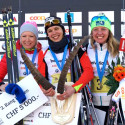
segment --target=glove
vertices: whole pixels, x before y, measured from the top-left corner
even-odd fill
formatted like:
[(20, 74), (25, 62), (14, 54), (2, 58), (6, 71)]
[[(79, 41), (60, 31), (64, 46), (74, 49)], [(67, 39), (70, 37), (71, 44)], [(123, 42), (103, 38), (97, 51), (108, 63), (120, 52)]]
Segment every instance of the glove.
[(26, 98), (25, 94), (20, 86), (16, 84), (12, 83), (10, 84), (8, 84), (5, 89), (6, 93), (10, 94), (15, 95), (17, 100), (20, 104), (24, 102), (26, 99)]

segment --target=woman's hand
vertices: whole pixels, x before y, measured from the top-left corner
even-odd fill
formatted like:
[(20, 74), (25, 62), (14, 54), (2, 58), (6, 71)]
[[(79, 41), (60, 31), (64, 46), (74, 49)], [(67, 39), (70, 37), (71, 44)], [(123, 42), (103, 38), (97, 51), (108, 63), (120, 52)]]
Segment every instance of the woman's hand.
[(51, 88), (47, 90), (46, 90), (41, 87), (42, 92), (47, 96), (51, 96), (51, 97), (55, 95), (55, 90)]
[(57, 99), (62, 100), (64, 100), (68, 98), (73, 94), (75, 93), (75, 89), (71, 86), (65, 85), (65, 92), (63, 94), (57, 95)]

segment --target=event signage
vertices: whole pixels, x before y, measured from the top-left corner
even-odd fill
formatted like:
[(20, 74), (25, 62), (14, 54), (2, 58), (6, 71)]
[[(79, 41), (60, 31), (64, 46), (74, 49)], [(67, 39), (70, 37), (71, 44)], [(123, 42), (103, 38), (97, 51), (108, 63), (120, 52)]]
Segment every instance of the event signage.
[(25, 21), (35, 21), (36, 23), (42, 25), (40, 24), (44, 24), (45, 18), (49, 17), (50, 15), (50, 13), (25, 13)]
[(26, 77), (22, 80), (17, 83), (24, 91), (26, 95), (26, 101), (20, 104), (19, 104), (14, 95), (6, 94), (8, 93), (4, 92), (0, 95), (0, 125), (13, 125), (19, 121), (23, 118), (25, 117), (38, 108), (48, 101), (48, 99), (42, 92), (40, 88), (34, 79), (32, 75), (30, 75)]
[[(59, 125), (57, 124), (52, 120), (51, 111), (51, 102), (49, 101), (46, 103), (42, 105), (44, 106), (42, 106), (36, 110), (26, 117), (24, 119), (24, 124), (29, 125), (37, 125), (41, 124), (48, 125)], [(75, 112), (74, 119), (69, 123), (65, 125), (77, 125), (78, 121), (79, 112), (81, 99), (81, 93), (77, 93), (77, 97), (76, 104), (75, 109), (74, 107)]]

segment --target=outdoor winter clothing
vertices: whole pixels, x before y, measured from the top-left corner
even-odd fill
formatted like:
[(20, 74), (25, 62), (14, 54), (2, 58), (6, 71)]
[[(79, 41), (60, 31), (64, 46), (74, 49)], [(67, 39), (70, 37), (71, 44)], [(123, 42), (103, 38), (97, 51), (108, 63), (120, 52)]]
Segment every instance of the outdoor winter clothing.
[[(104, 70), (104, 74), (102, 80), (102, 89), (100, 86), (100, 81), (98, 75), (96, 64), (97, 63), (95, 57), (95, 51), (92, 47), (91, 44), (89, 44), (87, 50), (88, 55), (90, 59), (93, 69), (94, 73), (94, 79), (92, 81), (91, 85), (91, 89), (93, 96), (93, 101), (94, 105), (99, 106), (109, 106), (110, 98), (111, 100), (111, 95), (108, 95), (107, 97), (108, 90), (109, 92), (109, 87), (103, 83), (106, 81), (106, 77), (105, 76), (109, 73), (107, 72), (108, 66), (109, 64), (112, 68), (111, 64), (112, 60), (116, 63), (117, 59), (116, 57), (112, 57), (110, 54), (109, 52), (109, 54), (105, 69)], [(102, 70), (102, 69), (104, 62), (105, 57), (107, 50), (107, 43), (106, 43), (101, 46), (99, 43), (95, 42), (96, 46), (97, 44), (98, 58), (99, 66), (101, 70)]]
[[(20, 40), (18, 40), (16, 44), (17, 54), (18, 68), (19, 74), (19, 78), (20, 80), (26, 76), (27, 74), (26, 75), (26, 71), (25, 67), (24, 62), (21, 56), (20, 49), (22, 47), (20, 43)], [(2, 82), (4, 78), (7, 73), (7, 64), (6, 59), (6, 55), (5, 53), (0, 63), (0, 82)], [(37, 52), (36, 57), (34, 63), (34, 64), (37, 69), (38, 65), (38, 54), (41, 49), (41, 45), (39, 42), (37, 45)], [(34, 52), (34, 48), (32, 51), (26, 50), (25, 51), (25, 52), (31, 61), (32, 59), (33, 54)], [(45, 75), (44, 72), (43, 75)]]
[[(46, 67), (45, 66), (46, 73), (46, 77), (50, 82), (51, 83), (53, 84), (58, 83), (59, 77), (61, 73), (61, 71), (56, 63), (55, 59), (53, 57), (51, 52), (49, 48), (45, 51), (42, 51), (40, 52), (38, 57), (38, 61), (40, 65), (38, 67), (39, 70), (42, 74), (44, 67), (45, 65)], [(93, 76), (93, 70), (89, 59), (87, 54), (86, 53), (86, 48), (81, 49), (80, 47), (78, 54), (78, 55), (81, 65), (83, 72), (81, 75), (81, 76), (78, 81), (75, 82), (72, 86), (75, 88), (76, 92), (80, 91), (88, 82), (92, 80)], [(55, 51), (55, 48), (53, 48), (53, 45), (58, 44), (56, 43), (60, 44), (60, 43), (62, 40), (59, 42), (51, 42), (51, 44), (49, 44), (51, 48), (54, 52), (60, 64), (62, 63), (64, 51), (65, 46), (69, 44), (65, 42), (63, 42), (61, 43), (62, 45), (63, 51), (61, 48), (61, 52), (59, 49), (60, 52), (58, 54), (58, 47)], [(69, 68), (67, 75), (67, 82), (70, 82), (71, 80), (71, 72)], [(67, 58), (68, 58), (69, 54), (69, 49), (68, 48), (66, 55), (66, 57), (65, 62)], [(64, 41), (66, 40), (65, 37), (63, 39)], [(63, 45), (63, 44), (65, 44), (64, 48)], [(47, 42), (50, 43), (50, 42), (51, 41)]]

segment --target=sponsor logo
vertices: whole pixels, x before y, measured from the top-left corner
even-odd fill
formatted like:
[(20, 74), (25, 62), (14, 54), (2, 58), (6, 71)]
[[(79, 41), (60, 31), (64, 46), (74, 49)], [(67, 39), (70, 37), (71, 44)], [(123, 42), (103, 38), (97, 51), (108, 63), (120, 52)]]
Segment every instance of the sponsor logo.
[(115, 94), (115, 98), (116, 96), (117, 98), (120, 93), (120, 91), (116, 91), (118, 92)]
[(57, 69), (54, 71), (57, 73), (60, 71)]
[[(71, 21), (72, 22), (74, 22), (74, 13), (70, 13)], [(67, 13), (65, 13), (65, 22), (68, 22), (67, 17)]]
[[(99, 61), (99, 65), (103, 65), (103, 62)], [(90, 63), (92, 64), (96, 64), (96, 62), (94, 61), (92, 62)]]
[[(13, 21), (16, 22), (17, 22), (17, 21), (16, 17), (13, 17)], [(2, 17), (1, 19), (0, 17), (0, 21), (3, 21)]]
[(55, 60), (50, 59), (51, 64), (52, 63), (56, 61)]
[(32, 16), (31, 15), (30, 20), (45, 20), (45, 16)]
[(25, 67), (21, 67), (20, 69), (25, 69)]
[(99, 25), (104, 26), (105, 24), (105, 22), (103, 21), (96, 21), (96, 26), (101, 26)]
[(16, 17), (13, 17), (14, 22), (18, 22), (17, 21)]
[(57, 67), (56, 63), (55, 65), (52, 65), (52, 67)]
[(24, 64), (24, 62), (20, 61), (20, 64)]
[[(77, 29), (72, 29), (72, 33), (76, 33), (77, 31)], [(69, 33), (69, 29), (65, 29), (65, 32), (68, 33)]]
[(39, 30), (38, 33), (39, 34), (45, 34), (45, 32)]
[(124, 87), (121, 87), (121, 93), (124, 94)]
[(24, 72), (23, 75), (26, 75), (26, 72)]

